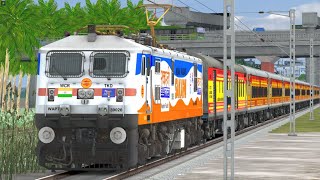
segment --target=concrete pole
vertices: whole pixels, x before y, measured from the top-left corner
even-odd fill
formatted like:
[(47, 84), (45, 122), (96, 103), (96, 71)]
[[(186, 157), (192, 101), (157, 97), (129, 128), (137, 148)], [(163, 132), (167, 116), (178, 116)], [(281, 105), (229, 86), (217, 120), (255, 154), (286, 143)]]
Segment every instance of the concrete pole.
[(314, 41), (313, 36), (314, 35), (310, 34), (310, 61), (309, 65), (310, 71), (310, 120), (314, 120), (313, 106), (313, 102), (314, 96), (313, 97), (314, 91), (313, 93), (314, 89), (314, 66), (313, 49), (313, 45)]
[(290, 82), (290, 130), (288, 135), (291, 136), (297, 136), (296, 132), (295, 131), (295, 58), (296, 60), (295, 53), (295, 11), (294, 9), (290, 9), (289, 13), (290, 21), (290, 67), (291, 71)]
[[(234, 180), (234, 150), (235, 128), (235, 67), (235, 40), (234, 17), (234, 0), (224, 0), (224, 26), (223, 41), (224, 49), (223, 47), (224, 61), (224, 102), (223, 125), (223, 134), (224, 144), (223, 148), (224, 154), (224, 180), (230, 179)], [(228, 43), (230, 46), (230, 53), (228, 57), (228, 49)], [(231, 133), (228, 139), (229, 133)], [(231, 79), (229, 78), (231, 75)]]

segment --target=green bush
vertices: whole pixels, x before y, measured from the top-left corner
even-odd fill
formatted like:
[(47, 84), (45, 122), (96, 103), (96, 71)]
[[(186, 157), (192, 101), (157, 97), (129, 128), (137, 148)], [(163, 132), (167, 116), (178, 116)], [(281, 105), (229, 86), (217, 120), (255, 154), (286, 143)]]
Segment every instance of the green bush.
[(37, 165), (37, 159), (35, 153), (35, 149), (38, 141), (37, 134), (37, 130), (34, 124), (34, 114), (33, 110), (28, 112), (24, 112), (24, 114), (19, 116), (15, 113), (0, 113), (0, 146), (1, 144), (0, 153), (0, 179), (13, 179), (13, 175), (16, 174), (35, 172), (43, 171), (44, 169)]

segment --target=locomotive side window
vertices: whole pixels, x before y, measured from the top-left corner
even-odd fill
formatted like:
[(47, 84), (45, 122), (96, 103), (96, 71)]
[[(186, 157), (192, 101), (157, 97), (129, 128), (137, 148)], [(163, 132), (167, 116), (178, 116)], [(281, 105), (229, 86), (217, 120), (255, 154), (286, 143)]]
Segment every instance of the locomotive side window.
[(194, 92), (197, 92), (197, 63), (194, 63)]
[(146, 58), (147, 57), (143, 56), (142, 61), (141, 74), (141, 75), (145, 75), (146, 62)]
[(155, 62), (155, 73), (158, 73), (159, 75), (160, 71), (160, 59), (156, 59)]
[(147, 57), (147, 63), (146, 61), (147, 71), (147, 76), (151, 75), (150, 74), (151, 66), (151, 61), (150, 57)]
[(61, 77), (65, 78), (70, 77), (81, 77), (83, 74), (83, 64), (85, 57), (83, 53), (81, 52), (49, 52), (47, 55), (46, 75), (49, 77)]
[(125, 77), (127, 73), (127, 62), (129, 57), (128, 53), (124, 52), (96, 52), (90, 55), (91, 62), (91, 68), (92, 66), (91, 76), (96, 77)]
[(171, 84), (173, 87), (174, 83), (174, 69), (175, 71), (174, 66), (174, 59), (172, 59), (172, 67), (171, 80)]

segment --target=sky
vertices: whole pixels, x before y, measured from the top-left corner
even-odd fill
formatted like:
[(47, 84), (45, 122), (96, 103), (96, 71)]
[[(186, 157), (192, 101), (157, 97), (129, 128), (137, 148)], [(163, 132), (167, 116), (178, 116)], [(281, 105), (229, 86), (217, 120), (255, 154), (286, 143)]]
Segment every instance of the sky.
[[(289, 18), (287, 17), (269, 14), (262, 15), (257, 13), (259, 11), (270, 11), (274, 12), (281, 11), (288, 11), (291, 9), (296, 9), (296, 24), (301, 24), (302, 19), (301, 16), (302, 12), (318, 12), (318, 16), (320, 16), (320, 0), (235, 0), (235, 8), (236, 16), (245, 24), (252, 29), (254, 27), (263, 27), (267, 30), (272, 30), (276, 29), (280, 30), (285, 29), (289, 29)], [(176, 6), (185, 6), (185, 4), (194, 9), (190, 10), (210, 13), (214, 12), (223, 13), (223, 0), (151, 0), (158, 2), (166, 2), (172, 4)], [(78, 2), (85, 4), (85, 0), (57, 0), (59, 7), (63, 7), (65, 2), (69, 2), (72, 6)], [(122, 5), (122, 6), (126, 6), (126, 0), (120, 0)], [(240, 22), (236, 22), (239, 26), (243, 26)], [(197, 2), (198, 1), (207, 6), (206, 7)], [(131, 0), (135, 3), (139, 0)], [(96, 2), (96, 0), (91, 0), (91, 2)], [(206, 8), (209, 7), (210, 9)]]

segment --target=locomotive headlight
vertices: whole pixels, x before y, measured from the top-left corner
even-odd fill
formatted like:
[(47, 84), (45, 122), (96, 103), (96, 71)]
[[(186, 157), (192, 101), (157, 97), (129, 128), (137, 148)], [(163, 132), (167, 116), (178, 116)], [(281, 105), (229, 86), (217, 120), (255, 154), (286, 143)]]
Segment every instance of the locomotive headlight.
[(87, 89), (85, 93), (86, 93), (86, 98), (91, 99), (93, 99), (94, 95), (94, 90), (92, 89)]
[(85, 89), (78, 89), (78, 97), (79, 99), (83, 99), (84, 98), (86, 94), (84, 90)]
[(93, 99), (94, 97), (94, 89), (78, 89), (78, 99)]
[(55, 89), (53, 88), (49, 88), (48, 91), (48, 101), (54, 101), (54, 95)]
[(68, 115), (68, 113), (69, 115), (71, 111), (70, 106), (71, 105), (60, 105), (60, 114), (64, 116)]
[(123, 102), (124, 90), (123, 88), (118, 88), (116, 91), (116, 97), (117, 95), (116, 102)]
[(112, 129), (110, 133), (110, 138), (112, 142), (116, 144), (120, 144), (124, 142), (126, 139), (126, 133), (124, 129), (120, 127), (116, 127)]
[(41, 142), (46, 144), (50, 143), (54, 140), (55, 136), (55, 133), (53, 129), (49, 127), (43, 127), (43, 129), (42, 127), (38, 133), (38, 137)]

